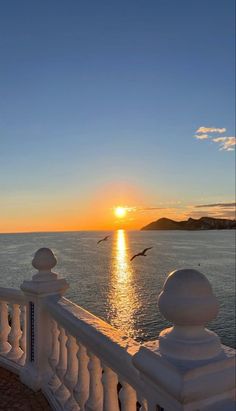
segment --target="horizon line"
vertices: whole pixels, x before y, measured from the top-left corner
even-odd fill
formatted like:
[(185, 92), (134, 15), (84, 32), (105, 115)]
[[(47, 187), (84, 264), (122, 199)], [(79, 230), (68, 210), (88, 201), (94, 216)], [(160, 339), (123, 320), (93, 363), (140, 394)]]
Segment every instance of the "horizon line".
[(116, 228), (114, 229), (101, 229), (95, 230), (97, 229), (76, 230), (62, 230), (36, 231), (28, 231), (10, 232), (0, 232), (0, 235), (5, 234), (28, 234), (47, 233), (60, 233), (79, 232), (108, 232), (121, 230), (130, 231), (141, 231), (141, 229), (130, 229), (120, 228)]

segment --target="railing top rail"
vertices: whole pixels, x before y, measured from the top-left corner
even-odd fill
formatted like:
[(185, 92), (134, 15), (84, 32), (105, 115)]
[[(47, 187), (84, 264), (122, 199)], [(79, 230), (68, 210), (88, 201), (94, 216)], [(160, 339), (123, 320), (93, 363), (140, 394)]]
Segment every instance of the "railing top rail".
[(21, 290), (17, 289), (11, 288), (0, 287), (0, 301), (10, 302), (11, 303), (22, 304), (26, 303), (26, 298), (24, 294)]
[(89, 350), (95, 354), (101, 361), (115, 371), (120, 377), (129, 382), (129, 384), (142, 392), (146, 390), (143, 383), (140, 379), (137, 370), (132, 363), (132, 356), (138, 351), (140, 347), (138, 343), (124, 335), (107, 323), (67, 299), (62, 297), (58, 301), (51, 298), (47, 298), (44, 303), (46, 309), (54, 319)]
[[(67, 330), (75, 337), (88, 347), (96, 354), (94, 351), (96, 349), (99, 356), (103, 355), (104, 347), (104, 343), (114, 351), (114, 346), (118, 348), (120, 352), (125, 353), (128, 359), (129, 356), (137, 352), (140, 347), (140, 345), (132, 339), (124, 335), (119, 331), (107, 323), (81, 307), (67, 299), (62, 297), (58, 300), (50, 298), (45, 299), (44, 305), (55, 320)], [(93, 346), (95, 342), (96, 346)]]

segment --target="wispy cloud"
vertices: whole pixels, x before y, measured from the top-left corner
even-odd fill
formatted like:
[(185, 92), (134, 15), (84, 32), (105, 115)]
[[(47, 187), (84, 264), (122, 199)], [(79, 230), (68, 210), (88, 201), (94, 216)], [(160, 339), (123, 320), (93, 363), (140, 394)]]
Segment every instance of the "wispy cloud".
[(236, 137), (216, 137), (218, 138), (213, 138), (212, 141), (216, 143), (220, 143), (220, 150), (229, 151), (234, 151), (235, 148), (234, 147), (236, 144)]
[(208, 139), (208, 134), (203, 134), (199, 135), (195, 135), (194, 137), (200, 140)]
[(218, 218), (235, 219), (235, 209), (233, 208), (214, 207), (216, 208), (203, 209), (205, 210), (199, 209), (192, 209), (190, 213), (188, 213), (188, 217), (190, 216), (194, 218), (199, 218), (203, 216), (207, 216), (211, 217)]
[(235, 149), (236, 141), (236, 137), (220, 136), (214, 137), (213, 139), (213, 135), (210, 134), (213, 133), (219, 133), (221, 134), (226, 132), (226, 128), (222, 128), (208, 127), (202, 126), (197, 129), (195, 133), (197, 133), (194, 137), (199, 140), (209, 140), (219, 144), (219, 150), (222, 151), (234, 151)]
[(168, 207), (147, 207), (145, 208), (141, 208), (142, 211), (147, 211), (160, 210), (170, 208)]
[(143, 206), (139, 206), (125, 207), (127, 211), (137, 213), (143, 213), (156, 211), (165, 210), (174, 210), (179, 208), (180, 206), (180, 202), (175, 203), (177, 204), (172, 204), (174, 205), (169, 204), (165, 206), (146, 206), (148, 207)]
[(218, 207), (226, 208), (229, 207), (236, 207), (236, 202), (231, 202), (229, 203), (219, 203), (207, 204), (195, 205), (195, 208), (201, 208)]
[(131, 207), (126, 210), (128, 211), (141, 213), (150, 212), (161, 210), (169, 210), (170, 207), (150, 207), (134, 206), (136, 207)]
[(205, 133), (203, 134), (212, 133), (224, 133), (226, 132), (226, 128), (222, 128), (208, 127), (203, 126), (199, 127), (196, 131), (196, 133)]

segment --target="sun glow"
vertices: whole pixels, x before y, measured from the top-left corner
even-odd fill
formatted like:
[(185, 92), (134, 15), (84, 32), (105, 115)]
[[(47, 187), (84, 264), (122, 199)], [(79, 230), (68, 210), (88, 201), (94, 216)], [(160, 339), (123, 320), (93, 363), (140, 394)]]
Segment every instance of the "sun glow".
[(116, 217), (121, 218), (125, 217), (127, 211), (126, 208), (122, 207), (118, 206), (120, 207), (115, 207), (114, 212)]

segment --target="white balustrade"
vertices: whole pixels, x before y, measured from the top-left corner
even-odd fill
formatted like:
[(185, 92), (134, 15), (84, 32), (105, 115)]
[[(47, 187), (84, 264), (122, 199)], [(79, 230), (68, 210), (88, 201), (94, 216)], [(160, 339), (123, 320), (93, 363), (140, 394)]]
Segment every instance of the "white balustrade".
[(89, 355), (89, 361), (88, 368), (90, 376), (89, 387), (89, 397), (86, 403), (85, 407), (86, 411), (102, 411), (103, 409), (103, 397), (102, 374), (102, 369), (100, 360), (94, 354), (90, 352)]
[(0, 364), (7, 367), (18, 374), (21, 366), (25, 364), (26, 346), (27, 342), (26, 339), (25, 298), (23, 294), (20, 290), (0, 287)]
[(8, 336), (9, 342), (11, 346), (11, 348), (8, 354), (8, 358), (11, 359), (18, 359), (22, 354), (23, 353), (20, 347), (20, 346), (19, 342), (22, 334), (20, 323), (20, 306), (17, 304), (12, 304), (11, 319), (11, 330)]
[(59, 325), (59, 335), (58, 339), (59, 343), (59, 360), (56, 369), (57, 376), (60, 381), (60, 384), (58, 388), (55, 393), (55, 394), (58, 399), (60, 403), (64, 404), (67, 400), (69, 396), (69, 392), (66, 387), (64, 382), (64, 378), (66, 373), (67, 367), (67, 354), (66, 341), (67, 339), (65, 331), (63, 327)]
[(80, 343), (77, 342), (78, 348), (77, 354), (78, 368), (78, 375), (77, 382), (74, 388), (74, 397), (78, 404), (81, 411), (85, 411), (85, 404), (88, 398), (89, 394), (89, 380), (88, 363), (89, 359), (88, 357), (86, 348)]
[(8, 353), (11, 347), (8, 341), (8, 336), (10, 332), (11, 328), (9, 325), (9, 321), (8, 316), (9, 315), (8, 310), (8, 306), (7, 302), (3, 301), (0, 301), (0, 354), (4, 354)]
[(148, 404), (146, 399), (142, 399), (141, 402), (141, 404), (140, 411), (148, 411)]
[(58, 328), (57, 323), (54, 319), (51, 319), (51, 351), (48, 360), (51, 370), (48, 384), (50, 388), (53, 392), (57, 390), (60, 384), (60, 381), (57, 375), (56, 369), (57, 363), (58, 365), (59, 353), (59, 345), (58, 340), (59, 332)]
[(6, 367), (19, 374), (22, 381), (34, 390), (42, 389), (54, 411), (185, 411), (234, 411), (234, 367), (235, 351), (220, 344), (218, 336), (205, 328), (205, 323), (215, 317), (218, 311), (217, 303), (209, 283), (204, 275), (194, 270), (180, 270), (170, 274), (159, 298), (159, 307), (162, 314), (175, 325), (161, 332), (158, 340), (140, 345), (131, 339), (125, 337), (111, 326), (62, 296), (68, 285), (64, 279), (60, 279), (51, 270), (56, 264), (55, 255), (48, 249), (41, 249), (35, 254), (33, 265), (38, 271), (30, 281), (25, 281), (21, 287), (22, 291), (11, 289), (0, 288), (0, 366)]
[(74, 410), (78, 409), (77, 404), (74, 398), (74, 389), (76, 385), (77, 381), (78, 371), (78, 366), (77, 355), (78, 347), (76, 341), (76, 340), (68, 331), (66, 332), (67, 336), (67, 341), (66, 345), (67, 351), (67, 370), (64, 379), (64, 383), (68, 390), (70, 394), (69, 398), (68, 399), (65, 404), (65, 410), (69, 411), (73, 409)]
[(21, 356), (19, 360), (20, 365), (24, 365), (25, 364), (26, 352), (26, 340), (27, 336), (26, 319), (26, 307), (25, 305), (21, 305), (20, 308), (21, 313), (20, 318), (21, 333), (21, 337), (19, 341), (19, 344), (22, 352)]
[(121, 381), (122, 388), (121, 389), (119, 394), (119, 398), (121, 403), (121, 410), (124, 411), (136, 411), (137, 407), (137, 395), (135, 390), (125, 381)]
[(103, 410), (106, 411), (118, 411), (120, 410), (119, 406), (118, 391), (118, 377), (116, 373), (108, 367), (104, 365), (103, 370), (103, 375), (102, 379), (104, 390), (104, 397)]

